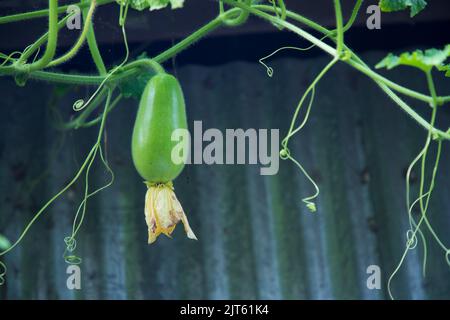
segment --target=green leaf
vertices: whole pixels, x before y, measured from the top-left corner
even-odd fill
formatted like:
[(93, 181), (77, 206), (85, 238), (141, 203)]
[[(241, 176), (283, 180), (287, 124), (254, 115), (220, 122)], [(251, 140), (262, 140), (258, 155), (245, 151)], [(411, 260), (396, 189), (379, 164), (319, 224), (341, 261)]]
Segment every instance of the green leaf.
[(425, 0), (380, 0), (379, 2), (379, 6), (381, 10), (381, 11), (386, 12), (399, 11), (404, 10), (408, 8), (410, 8), (410, 16), (413, 17), (421, 11), (426, 7), (427, 3)]
[(418, 68), (425, 72), (429, 71), (434, 67), (441, 71), (447, 71), (446, 76), (448, 76), (449, 71), (447, 66), (444, 65), (445, 60), (450, 56), (450, 44), (445, 46), (442, 50), (432, 48), (424, 51), (420, 50), (417, 50), (411, 53), (407, 52), (403, 53), (398, 56), (391, 53), (389, 54), (375, 66), (377, 69), (384, 68), (391, 69), (401, 65), (410, 66)]
[(10, 242), (7, 238), (0, 234), (0, 250), (2, 251), (6, 250), (11, 247), (11, 243)]
[(439, 71), (441, 71), (445, 72), (445, 76), (448, 77), (450, 77), (450, 64), (445, 65), (439, 66), (437, 67)]
[[(154, 73), (146, 69), (136, 75), (137, 76), (127, 78), (119, 84), (119, 88), (123, 96), (127, 98), (133, 98), (140, 99), (146, 85), (150, 78), (154, 76)], [(147, 54), (144, 52), (136, 58), (137, 60), (147, 58)]]
[(117, 0), (115, 1), (121, 5), (127, 4), (125, 3), (129, 2), (131, 8), (141, 11), (145, 9), (154, 10), (158, 10), (167, 7), (170, 3), (172, 9), (182, 8), (185, 0)]

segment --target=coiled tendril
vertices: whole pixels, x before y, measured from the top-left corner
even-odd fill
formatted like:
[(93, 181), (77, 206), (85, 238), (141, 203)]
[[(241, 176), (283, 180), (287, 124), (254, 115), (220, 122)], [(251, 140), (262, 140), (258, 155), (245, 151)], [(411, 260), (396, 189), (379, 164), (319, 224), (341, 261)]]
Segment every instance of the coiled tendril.
[[(282, 149), (279, 154), (282, 160), (290, 160), (298, 167), (313, 186), (316, 192), (313, 195), (303, 198), (302, 201), (311, 212), (316, 212), (317, 208), (315, 202), (312, 201), (317, 198), (320, 192), (320, 189), (314, 180), (297, 160), (291, 156), (288, 146), (289, 139), (297, 133), (304, 127), (308, 120), (314, 99), (315, 93), (315, 87), (320, 80), (333, 65), (340, 59), (336, 57), (327, 64), (308, 87), (306, 91), (305, 91), (297, 105), (296, 109), (292, 118), (289, 131), (282, 141)], [(291, 49), (301, 51), (305, 51), (314, 47), (314, 44), (306, 48), (290, 47), (281, 47), (270, 54), (260, 59), (259, 61), (266, 69), (268, 77), (272, 77), (273, 73), (273, 68), (264, 63), (264, 60), (285, 49)], [(310, 98), (305, 115), (301, 123), (297, 127), (296, 125), (299, 114), (305, 101), (308, 96), (310, 96)]]
[(418, 240), (416, 235), (412, 229), (408, 229), (410, 230), (407, 230), (406, 235), (407, 241), (406, 245), (409, 250), (415, 249), (418, 243)]
[[(222, 16), (222, 20), (224, 24), (231, 27), (235, 27), (240, 25), (246, 22), (248, 18), (250, 13), (247, 11), (240, 9), (239, 14), (238, 16), (234, 17), (227, 17), (223, 15), (225, 13), (224, 6), (222, 1), (219, 2), (220, 13)], [(251, 5), (251, 0), (242, 0), (243, 3), (247, 5)]]
[(2, 286), (5, 282), (5, 277), (7, 270), (7, 268), (5, 264), (1, 261), (0, 262), (0, 286)]
[(73, 254), (67, 254), (68, 252), (71, 253), (76, 250), (77, 244), (76, 239), (71, 236), (70, 237), (66, 237), (65, 236), (64, 241), (66, 245), (66, 249), (64, 253), (64, 259), (66, 263), (70, 264), (74, 264), (78, 265), (82, 263), (82, 259), (79, 257)]

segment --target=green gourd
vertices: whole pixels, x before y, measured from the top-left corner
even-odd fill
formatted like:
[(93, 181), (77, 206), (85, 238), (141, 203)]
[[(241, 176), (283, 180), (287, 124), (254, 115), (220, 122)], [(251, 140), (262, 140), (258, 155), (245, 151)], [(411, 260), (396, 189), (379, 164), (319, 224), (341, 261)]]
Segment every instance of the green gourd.
[(180, 85), (177, 79), (172, 75), (165, 73), (161, 73), (152, 77), (147, 84), (142, 94), (137, 114), (132, 136), (132, 156), (134, 164), (138, 172), (145, 181), (149, 183), (166, 183), (175, 179), (183, 170), (184, 164), (175, 164), (170, 157), (174, 146), (180, 143), (171, 139), (172, 134), (175, 129), (187, 129), (187, 125), (184, 96)]

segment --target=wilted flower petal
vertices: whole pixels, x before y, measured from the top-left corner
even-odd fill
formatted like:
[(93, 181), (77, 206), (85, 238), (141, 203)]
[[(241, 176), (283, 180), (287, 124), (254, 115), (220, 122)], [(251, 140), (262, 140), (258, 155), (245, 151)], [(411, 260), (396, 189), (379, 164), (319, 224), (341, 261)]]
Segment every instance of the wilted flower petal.
[(198, 240), (190, 227), (186, 216), (182, 207), (175, 194), (171, 183), (165, 184), (147, 184), (148, 188), (146, 195), (145, 206), (145, 216), (148, 229), (148, 243), (150, 244), (156, 241), (157, 237), (162, 233), (169, 237), (175, 228), (178, 222), (182, 221), (188, 238)]

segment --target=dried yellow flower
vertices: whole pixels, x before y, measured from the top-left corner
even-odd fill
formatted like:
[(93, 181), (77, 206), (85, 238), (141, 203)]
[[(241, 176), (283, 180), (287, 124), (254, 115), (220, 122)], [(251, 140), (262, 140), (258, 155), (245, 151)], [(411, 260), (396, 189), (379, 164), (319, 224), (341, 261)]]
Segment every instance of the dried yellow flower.
[(182, 207), (175, 194), (172, 183), (161, 184), (147, 183), (148, 190), (147, 191), (145, 201), (145, 216), (148, 229), (148, 243), (150, 244), (156, 241), (157, 237), (162, 233), (169, 237), (175, 228), (178, 222), (182, 220), (187, 237), (191, 239), (197, 240), (197, 238), (190, 227), (186, 216)]

